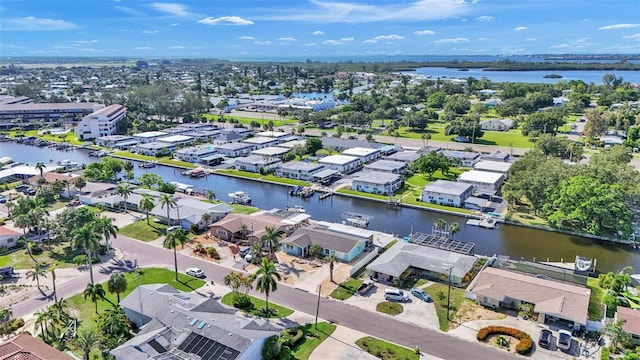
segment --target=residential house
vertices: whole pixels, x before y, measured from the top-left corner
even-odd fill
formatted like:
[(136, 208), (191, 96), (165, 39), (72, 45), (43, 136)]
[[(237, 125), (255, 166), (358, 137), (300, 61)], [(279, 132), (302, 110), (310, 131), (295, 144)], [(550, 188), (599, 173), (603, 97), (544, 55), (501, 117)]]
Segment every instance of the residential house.
[(172, 151), (177, 149), (177, 145), (164, 142), (152, 142), (144, 143), (146, 142), (141, 142), (134, 147), (134, 152), (144, 155), (149, 156), (154, 156), (158, 157), (163, 156), (170, 155)]
[(293, 149), (296, 146), (303, 146), (306, 148), (307, 143), (306, 140), (293, 140), (285, 142), (284, 142), (277, 145), (279, 147), (285, 148), (289, 150)]
[(162, 131), (167, 133), (169, 136), (178, 135), (182, 135), (190, 131), (189, 129), (182, 127), (173, 127), (171, 128), (166, 128), (162, 130)]
[(538, 323), (555, 322), (570, 326), (586, 326), (588, 317), (589, 298), (591, 292), (588, 288), (538, 277), (491, 267), (487, 267), (480, 272), (466, 290), (466, 296), (482, 305), (494, 308), (503, 308), (518, 309), (521, 304), (533, 304), (533, 313), (538, 313)]
[(23, 332), (17, 336), (11, 338), (0, 345), (0, 360), (73, 360), (74, 358), (53, 347), (36, 337), (34, 337), (27, 332)]
[(250, 156), (236, 158), (234, 164), (235, 168), (242, 171), (246, 171), (256, 173), (260, 173), (262, 168), (263, 171), (267, 171), (271, 169), (275, 169), (283, 161), (276, 157), (270, 157), (255, 155), (248, 155)]
[(245, 138), (241, 135), (234, 132), (225, 132), (221, 131), (219, 135), (213, 139), (211, 140), (212, 144), (217, 146), (232, 143), (236, 143), (241, 141), (241, 140)]
[(475, 170), (490, 172), (501, 174), (504, 176), (504, 179), (507, 179), (509, 170), (513, 164), (508, 162), (501, 162), (481, 160), (473, 166)]
[(200, 130), (196, 131), (191, 131), (184, 133), (184, 135), (193, 137), (195, 141), (206, 142), (211, 142), (215, 139), (219, 137), (221, 133), (220, 130)]
[(385, 157), (386, 160), (399, 161), (405, 162), (405, 163), (409, 164), (414, 162), (419, 159), (422, 155), (419, 152), (415, 151), (400, 151), (395, 153), (394, 153)]
[(194, 292), (181, 292), (167, 284), (150, 284), (139, 286), (135, 289), (120, 302), (128, 319), (136, 324), (140, 329), (136, 336), (111, 351), (116, 360), (179, 359), (223, 359), (246, 360), (260, 359), (263, 345), (269, 337), (279, 334), (284, 329), (280, 324), (261, 318), (249, 317), (239, 314), (238, 310), (223, 305), (217, 299)]
[(22, 235), (21, 233), (8, 228), (4, 226), (0, 226), (0, 247), (4, 247), (11, 248), (16, 247), (19, 239)]
[(209, 145), (207, 146), (201, 146), (189, 147), (176, 150), (173, 154), (173, 158), (183, 161), (195, 163), (202, 163), (204, 158), (217, 153), (217, 150), (213, 146)]
[(256, 149), (261, 149), (269, 147), (276, 146), (280, 142), (277, 138), (265, 137), (253, 137), (255, 138), (250, 138), (243, 140), (244, 143), (253, 145), (255, 150)]
[(493, 172), (474, 170), (469, 170), (459, 175), (457, 179), (458, 182), (465, 183), (473, 185), (476, 192), (484, 193), (494, 195), (499, 192), (501, 186), (504, 180), (504, 175)]
[(190, 136), (182, 135), (169, 135), (171, 136), (161, 137), (157, 139), (157, 142), (161, 142), (171, 144), (177, 146), (175, 147), (180, 147), (188, 145), (192, 145), (194, 142), (194, 138)]
[(83, 117), (74, 130), (75, 134), (82, 140), (87, 139), (94, 139), (103, 136), (112, 135), (116, 133), (116, 124), (126, 116), (126, 109), (123, 105), (116, 104), (111, 105), (95, 111), (88, 115)]
[(298, 161), (292, 161), (288, 162), (279, 164), (276, 170), (275, 175), (279, 177), (295, 179), (307, 181), (313, 180), (313, 175), (324, 169), (323, 165), (315, 163), (310, 163)]
[(133, 135), (134, 139), (135, 140), (141, 143), (148, 143), (157, 141), (158, 138), (164, 137), (168, 135), (168, 133), (160, 131), (150, 131), (146, 132), (138, 133)]
[(388, 160), (379, 160), (364, 166), (364, 170), (373, 171), (383, 172), (395, 174), (404, 174), (408, 169), (408, 164), (404, 162)]
[(480, 160), (481, 155), (480, 153), (459, 151), (443, 150), (441, 152), (445, 158), (454, 161), (459, 161), (462, 167), (473, 167), (474, 164)]
[(363, 141), (355, 139), (346, 139), (330, 137), (322, 137), (321, 139), (324, 148), (329, 148), (333, 149), (337, 151), (342, 151), (346, 149), (360, 147), (370, 148), (374, 149), (378, 149), (386, 145), (380, 144), (379, 143)]
[(218, 130), (218, 126), (207, 123), (184, 123), (176, 126), (176, 128), (186, 129), (188, 131), (201, 131)]
[(259, 132), (255, 134), (255, 137), (266, 137), (280, 139), (290, 136), (290, 134), (285, 132), (275, 131), (262, 131), (264, 132)]
[(491, 161), (506, 162), (510, 160), (510, 154), (506, 153), (504, 153), (498, 150), (488, 154), (484, 154), (481, 156), (481, 160)]
[(402, 186), (403, 181), (400, 175), (393, 173), (373, 171), (362, 171), (352, 182), (352, 190), (381, 195), (393, 195), (394, 192)]
[(361, 165), (361, 160), (357, 157), (350, 156), (344, 155), (332, 155), (324, 157), (318, 160), (318, 163), (323, 165), (327, 168), (343, 173), (347, 174), (355, 171), (359, 169)]
[(251, 155), (261, 156), (265, 157), (269, 157), (282, 158), (282, 156), (288, 152), (289, 152), (289, 150), (281, 147), (268, 147), (266, 148), (259, 149), (251, 151)]
[(254, 145), (240, 142), (230, 142), (232, 143), (221, 144), (215, 146), (216, 150), (221, 154), (225, 156), (233, 158), (249, 155), (252, 150), (254, 149)]
[(96, 144), (99, 146), (111, 148), (126, 149), (132, 147), (138, 143), (132, 136), (118, 135), (107, 135), (109, 136), (104, 136), (96, 138)]
[(423, 189), (421, 197), (421, 201), (434, 204), (444, 205), (458, 207), (462, 207), (464, 203), (472, 194), (473, 190), (473, 186), (469, 184), (444, 180), (437, 180), (426, 185)]
[(340, 261), (347, 262), (351, 261), (364, 251), (367, 246), (372, 241), (347, 234), (343, 234), (329, 230), (326, 226), (312, 225), (299, 228), (290, 235), (280, 241), (283, 251), (288, 254), (300, 257), (305, 257), (310, 255), (311, 248), (316, 245), (322, 247), (322, 255), (335, 255)]
[(625, 322), (622, 326), (623, 330), (630, 334), (632, 342), (637, 345), (640, 345), (640, 310), (636, 309), (628, 308), (620, 306), (617, 306), (615, 320), (624, 320)]
[(480, 124), (482, 130), (487, 131), (506, 131), (510, 130), (513, 126), (513, 119), (491, 119), (489, 120), (481, 121)]
[(351, 156), (359, 158), (361, 163), (364, 164), (368, 163), (374, 160), (379, 158), (382, 154), (380, 150), (371, 148), (359, 147), (352, 148), (346, 149), (342, 151), (342, 155)]
[(251, 243), (257, 241), (266, 233), (265, 228), (270, 227), (279, 233), (286, 233), (294, 225), (282, 218), (274, 215), (264, 213), (252, 214), (238, 214), (234, 213), (228, 215), (224, 218), (213, 223), (210, 227), (210, 233), (219, 238), (226, 241), (236, 242), (241, 241)]

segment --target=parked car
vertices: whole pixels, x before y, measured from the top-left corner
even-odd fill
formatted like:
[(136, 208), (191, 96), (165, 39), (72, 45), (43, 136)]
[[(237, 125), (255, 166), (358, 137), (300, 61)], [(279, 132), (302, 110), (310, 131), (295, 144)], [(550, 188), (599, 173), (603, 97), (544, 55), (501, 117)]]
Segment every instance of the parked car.
[(7, 201), (6, 197), (4, 195), (0, 195), (0, 203), (6, 203)]
[(569, 350), (571, 346), (572, 338), (572, 333), (566, 330), (559, 330), (558, 332), (557, 347), (562, 350)]
[(388, 301), (405, 302), (409, 302), (410, 300), (409, 296), (401, 290), (397, 289), (389, 289), (385, 290), (385, 300)]
[(358, 294), (363, 295), (367, 294), (369, 290), (373, 289), (374, 283), (372, 280), (365, 280), (360, 286), (357, 290)]
[(26, 189), (29, 188), (29, 185), (23, 184), (19, 184), (21, 185), (17, 185), (14, 189), (15, 189), (15, 191), (21, 192)]
[(539, 340), (538, 341), (538, 345), (543, 348), (550, 348), (552, 339), (552, 334), (551, 330), (543, 329), (540, 334)]
[(250, 246), (245, 246), (240, 248), (238, 253), (241, 257), (245, 257), (250, 252), (251, 248)]
[(32, 188), (28, 188), (24, 190), (23, 189), (23, 193), (27, 195), (36, 195), (36, 190)]
[(205, 276), (205, 275), (202, 269), (193, 267), (195, 268), (189, 268), (186, 270), (186, 274), (195, 277), (200, 278), (204, 278)]
[(432, 298), (422, 289), (416, 288), (412, 288), (409, 292), (417, 298), (426, 302), (432, 302)]
[(166, 232), (169, 233), (170, 233), (178, 229), (179, 228), (181, 227), (177, 225), (173, 225), (175, 226), (171, 226), (166, 229)]

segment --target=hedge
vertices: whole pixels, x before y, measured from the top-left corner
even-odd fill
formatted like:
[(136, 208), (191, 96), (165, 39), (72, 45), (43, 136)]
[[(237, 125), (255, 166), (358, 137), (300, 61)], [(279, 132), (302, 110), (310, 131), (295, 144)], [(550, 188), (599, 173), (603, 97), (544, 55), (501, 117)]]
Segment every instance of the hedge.
[(516, 352), (522, 355), (526, 355), (530, 353), (533, 347), (533, 342), (530, 336), (526, 333), (520, 330), (513, 328), (501, 326), (489, 326), (479, 330), (477, 334), (477, 339), (480, 341), (485, 341), (489, 336), (497, 334), (500, 335), (505, 335), (509, 336), (514, 337), (520, 340), (516, 347)]
[(289, 329), (285, 329), (281, 334), (281, 343), (291, 348), (292, 348), (297, 344), (299, 343), (302, 338), (304, 334), (304, 333), (301, 329), (297, 328), (291, 328)]
[(25, 323), (23, 319), (21, 318), (13, 318), (6, 323), (0, 324), (0, 335), (4, 335), (9, 334), (22, 327)]
[(610, 348), (608, 347), (603, 347), (601, 351), (601, 355), (600, 359), (603, 360), (610, 360)]

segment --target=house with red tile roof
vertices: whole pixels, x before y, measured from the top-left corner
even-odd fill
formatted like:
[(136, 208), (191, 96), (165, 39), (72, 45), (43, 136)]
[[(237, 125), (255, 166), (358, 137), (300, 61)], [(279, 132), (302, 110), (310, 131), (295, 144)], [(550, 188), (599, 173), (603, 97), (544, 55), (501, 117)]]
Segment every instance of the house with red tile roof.
[(23, 333), (11, 339), (4, 343), (0, 344), (0, 360), (75, 360), (73, 358), (47, 344), (41, 340), (26, 333)]
[(622, 327), (622, 329), (631, 335), (631, 339), (634, 344), (640, 345), (640, 310), (637, 310), (629, 308), (618, 306), (616, 314), (616, 320), (626, 320)]
[(16, 231), (3, 226), (0, 226), (0, 247), (5, 246), (9, 248), (14, 247), (17, 245), (18, 240), (22, 234)]

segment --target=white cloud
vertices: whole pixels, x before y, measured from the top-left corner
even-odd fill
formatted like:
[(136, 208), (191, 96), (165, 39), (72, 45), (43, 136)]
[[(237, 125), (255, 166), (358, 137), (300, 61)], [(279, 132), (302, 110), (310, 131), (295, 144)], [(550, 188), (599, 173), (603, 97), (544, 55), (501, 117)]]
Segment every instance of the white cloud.
[(277, 40), (290, 42), (293, 41), (297, 41), (297, 39), (292, 37), (282, 37)]
[(420, 30), (413, 33), (416, 35), (421, 35), (419, 36), (426, 35), (435, 35), (436, 33), (435, 31), (431, 30)]
[(158, 11), (166, 13), (171, 15), (183, 17), (188, 16), (191, 14), (186, 10), (186, 6), (181, 4), (175, 3), (165, 3), (157, 2), (151, 4), (151, 7)]
[(324, 35), (324, 32), (322, 31), (317, 30), (319, 31), (315, 31), (311, 34), (318, 36), (320, 36)]
[(240, 37), (239, 38), (239, 39), (244, 40), (255, 40), (255, 37), (253, 36), (242, 36)]
[(326, 40), (322, 42), (324, 43), (322, 44), (327, 45), (331, 45), (333, 46), (338, 45), (342, 45), (346, 44), (346, 42), (338, 40)]
[(151, 47), (145, 46), (141, 46), (139, 47), (135, 47), (132, 49), (137, 50), (143, 50), (147, 51), (152, 50), (154, 49)]
[(457, 43), (468, 42), (469, 40), (470, 39), (459, 37), (457, 38), (449, 38), (441, 39), (434, 42), (439, 44), (443, 43)]
[(348, 23), (360, 23), (386, 21), (416, 21), (446, 19), (468, 13), (471, 9), (469, 4), (463, 2), (448, 0), (416, 0), (407, 3), (399, 2), (383, 5), (362, 4), (358, 2), (310, 0), (309, 6), (290, 8), (279, 8), (270, 14), (258, 17), (267, 20), (316, 22), (323, 23), (343, 22)]
[(169, 49), (186, 49), (186, 47), (184, 46), (177, 45), (173, 46), (170, 46)]
[(391, 34), (389, 35), (383, 35), (377, 36), (371, 39), (365, 40), (364, 43), (376, 43), (381, 40), (400, 40), (405, 38), (406, 37), (399, 35), (395, 34)]
[(272, 44), (271, 41), (255, 41), (254, 44), (261, 46), (267, 46)]
[(198, 21), (198, 23), (215, 26), (216, 25), (230, 25), (234, 26), (251, 25), (255, 22), (236, 16), (224, 16), (219, 18), (208, 17)]
[(174, 23), (170, 24), (170, 26), (175, 27), (180, 25), (180, 23)]
[(354, 39), (354, 37), (344, 37), (346, 38), (341, 38), (340, 41), (345, 42), (353, 41)]
[(621, 24), (616, 24), (604, 26), (597, 28), (599, 30), (611, 30), (624, 29), (640, 27), (640, 24), (620, 23)]
[(635, 34), (622, 37), (626, 39), (636, 40), (640, 41), (640, 33)]
[(142, 33), (145, 34), (156, 34), (160, 32), (159, 30), (143, 30)]
[(316, 46), (317, 44), (313, 42), (309, 43), (306, 43), (305, 46)]
[(148, 16), (144, 13), (138, 10), (129, 7), (121, 6), (117, 5), (119, 6), (114, 6), (114, 9), (135, 17), (145, 17)]
[(588, 42), (589, 37), (583, 37), (575, 40), (569, 41), (565, 43), (555, 45), (548, 47), (551, 49), (568, 49), (574, 51), (583, 51), (591, 49), (598, 44)]
[(481, 22), (491, 22), (495, 19), (494, 18), (493, 16), (479, 16), (474, 19)]
[(535, 41), (538, 39), (534, 38), (526, 38), (525, 41)]
[(0, 25), (0, 30), (5, 31), (54, 31), (74, 29), (78, 27), (77, 25), (60, 19), (38, 18), (29, 15), (28, 17), (4, 19)]
[(99, 40), (95, 40), (95, 39), (93, 40), (77, 40), (72, 42), (75, 44), (84, 44), (95, 43), (99, 43)]
[(514, 31), (521, 31), (528, 30), (528, 27), (522, 26), (514, 28)]
[(476, 40), (481, 41), (483, 41), (487, 39), (485, 37), (481, 37)]

